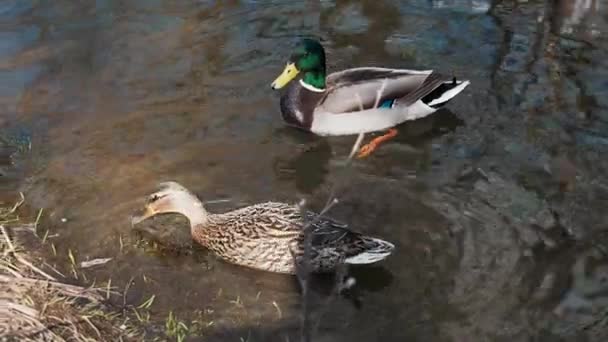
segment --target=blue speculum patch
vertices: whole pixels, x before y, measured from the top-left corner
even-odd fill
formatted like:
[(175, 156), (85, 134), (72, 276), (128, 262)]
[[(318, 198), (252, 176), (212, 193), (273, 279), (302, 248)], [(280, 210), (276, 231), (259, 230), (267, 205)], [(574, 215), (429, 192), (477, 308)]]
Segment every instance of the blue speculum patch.
[(388, 100), (384, 100), (379, 106), (379, 108), (392, 108), (393, 104), (395, 100), (396, 99), (386, 99)]

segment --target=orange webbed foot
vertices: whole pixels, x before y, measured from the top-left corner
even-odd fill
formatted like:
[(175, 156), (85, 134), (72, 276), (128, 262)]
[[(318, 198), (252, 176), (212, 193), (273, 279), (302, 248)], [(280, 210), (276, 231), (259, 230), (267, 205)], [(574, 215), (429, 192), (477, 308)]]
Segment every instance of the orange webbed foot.
[(389, 140), (395, 137), (398, 133), (397, 129), (391, 127), (388, 132), (381, 136), (375, 138), (367, 144), (361, 147), (357, 156), (358, 159), (364, 158), (368, 156), (377, 149), (380, 144)]

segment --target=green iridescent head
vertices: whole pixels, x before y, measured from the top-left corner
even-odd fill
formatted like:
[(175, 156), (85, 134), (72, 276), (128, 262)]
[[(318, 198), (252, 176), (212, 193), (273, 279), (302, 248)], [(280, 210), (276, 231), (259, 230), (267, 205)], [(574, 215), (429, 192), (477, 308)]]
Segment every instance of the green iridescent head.
[(300, 41), (296, 46), (283, 72), (275, 80), (272, 84), (272, 89), (280, 89), (286, 85), (300, 74), (302, 74), (301, 78), (304, 83), (318, 89), (325, 89), (325, 78), (326, 74), (325, 53), (323, 46), (316, 40), (305, 38)]

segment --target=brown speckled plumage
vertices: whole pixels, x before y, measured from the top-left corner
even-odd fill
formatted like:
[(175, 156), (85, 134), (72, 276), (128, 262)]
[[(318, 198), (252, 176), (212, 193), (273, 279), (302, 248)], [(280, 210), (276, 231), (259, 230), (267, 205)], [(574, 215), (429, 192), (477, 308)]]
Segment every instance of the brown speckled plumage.
[[(284, 203), (270, 202), (257, 204), (221, 214), (207, 213), (196, 197), (176, 183), (164, 183), (173, 185), (151, 196), (158, 199), (148, 204), (147, 210), (153, 212), (135, 220), (138, 222), (155, 214), (163, 212), (179, 212), (189, 217), (192, 225), (191, 232), (194, 240), (227, 261), (236, 264), (272, 272), (293, 274), (295, 270), (294, 256), (299, 261), (304, 252), (304, 226), (313, 220), (312, 226), (308, 228), (312, 232), (311, 255), (310, 264), (315, 272), (325, 272), (333, 270), (339, 263), (369, 263), (382, 260), (392, 252), (394, 246), (386, 241), (366, 236), (348, 229), (347, 225), (328, 218), (317, 218), (316, 214), (308, 212), (302, 217), (299, 206)], [(161, 211), (155, 209), (154, 203), (164, 199), (171, 202), (161, 204), (172, 208)], [(180, 208), (179, 206), (187, 207), (190, 203), (194, 203), (194, 208)], [(197, 209), (202, 211), (202, 215), (190, 212)]]

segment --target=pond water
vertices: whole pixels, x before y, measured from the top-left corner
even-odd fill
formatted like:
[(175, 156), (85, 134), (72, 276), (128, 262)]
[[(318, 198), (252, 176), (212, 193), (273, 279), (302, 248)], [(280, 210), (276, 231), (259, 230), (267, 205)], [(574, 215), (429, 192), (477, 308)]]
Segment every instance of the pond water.
[[(163, 336), (164, 322), (170, 311), (191, 327), (192, 341), (293, 341), (299, 339), (300, 292), (294, 277), (255, 271), (225, 263), (190, 242), (185, 219), (172, 217), (153, 219), (137, 231), (130, 226), (130, 216), (160, 181), (177, 180), (209, 203), (208, 210), (219, 212), (265, 200), (298, 201), (304, 197), (317, 209), (325, 202), (329, 189), (337, 185), (340, 202), (330, 213), (359, 230), (395, 242), (396, 252), (380, 264), (353, 269), (357, 301), (347, 295), (334, 300), (321, 320), (316, 341), (598, 341), (607, 340), (608, 268), (608, 159), (608, 2), (604, 0), (508, 1), (473, 0), (351, 1), (69, 1), (5, 0), (0, 3), (0, 198), (11, 202), (21, 190), (33, 216), (44, 207), (40, 229), (47, 230), (57, 256), (46, 246), (47, 257), (70, 277), (68, 250), (79, 260), (112, 257), (109, 263), (82, 271), (75, 283), (129, 286), (123, 302), (136, 306), (155, 294), (149, 334)], [(399, 126), (399, 136), (365, 160), (356, 161), (347, 177), (338, 170), (356, 137), (319, 138), (287, 128), (280, 119), (277, 93), (269, 89), (299, 37), (318, 36), (326, 48), (330, 71), (365, 65), (438, 70), (471, 80), (471, 85), (445, 108), (430, 117)], [(321, 279), (315, 296), (324, 299), (327, 280)], [(153, 239), (176, 248), (158, 250), (151, 246)]]

